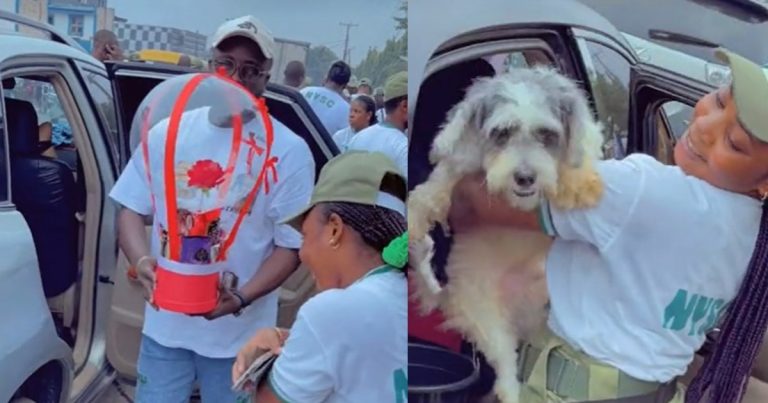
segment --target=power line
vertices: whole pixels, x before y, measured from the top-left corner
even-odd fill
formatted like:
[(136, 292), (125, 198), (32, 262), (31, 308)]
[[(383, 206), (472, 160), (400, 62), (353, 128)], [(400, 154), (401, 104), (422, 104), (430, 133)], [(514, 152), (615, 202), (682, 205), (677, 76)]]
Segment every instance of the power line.
[(358, 27), (360, 25), (353, 23), (345, 23), (343, 22), (339, 25), (346, 27), (346, 31), (344, 45), (344, 50), (342, 60), (349, 64), (351, 58), (349, 45), (350, 29), (354, 27)]

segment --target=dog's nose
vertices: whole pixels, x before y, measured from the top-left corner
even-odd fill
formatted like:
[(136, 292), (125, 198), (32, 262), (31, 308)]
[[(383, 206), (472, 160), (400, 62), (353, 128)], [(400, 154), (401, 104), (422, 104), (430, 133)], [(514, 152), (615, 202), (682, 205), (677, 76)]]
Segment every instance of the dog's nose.
[(522, 171), (516, 171), (513, 175), (515, 181), (519, 186), (524, 187), (529, 187), (535, 183), (536, 177), (535, 173), (528, 171), (520, 172)]

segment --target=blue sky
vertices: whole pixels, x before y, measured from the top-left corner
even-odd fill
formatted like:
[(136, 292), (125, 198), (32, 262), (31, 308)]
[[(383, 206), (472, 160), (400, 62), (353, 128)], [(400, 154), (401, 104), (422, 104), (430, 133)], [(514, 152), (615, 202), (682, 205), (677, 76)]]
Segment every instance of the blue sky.
[(360, 24), (350, 30), (350, 45), (353, 65), (358, 63), (370, 46), (382, 48), (387, 39), (395, 36), (395, 24), (393, 17), (398, 15), (399, 0), (108, 0), (108, 6), (114, 8), (116, 16), (126, 18), (129, 22), (176, 27), (196, 31), (211, 36), (220, 23), (227, 19), (249, 14), (256, 16), (278, 37), (309, 42), (315, 45), (321, 44), (329, 47), (342, 57), (345, 28), (339, 25), (342, 21)]

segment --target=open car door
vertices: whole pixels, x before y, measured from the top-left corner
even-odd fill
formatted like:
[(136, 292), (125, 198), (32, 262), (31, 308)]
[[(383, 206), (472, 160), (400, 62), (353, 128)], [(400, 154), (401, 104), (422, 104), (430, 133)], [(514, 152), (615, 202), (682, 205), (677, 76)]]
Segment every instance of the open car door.
[[(136, 380), (136, 367), (139, 350), (145, 305), (142, 295), (141, 286), (123, 254), (119, 252), (111, 309), (107, 330), (107, 359), (122, 378)], [(199, 72), (188, 68), (165, 65), (127, 63), (109, 63), (107, 67), (114, 91), (120, 133), (121, 169), (128, 162), (133, 151), (130, 147), (130, 126), (135, 113), (145, 96), (159, 83), (165, 79), (180, 74)], [(299, 92), (280, 85), (269, 84), (265, 95), (270, 114), (306, 141), (313, 155), (318, 174), (323, 165), (339, 152), (330, 136)], [(278, 314), (278, 326), (290, 327), (301, 304), (315, 293), (314, 279), (303, 265), (281, 286)], [(147, 226), (148, 234), (151, 227)]]

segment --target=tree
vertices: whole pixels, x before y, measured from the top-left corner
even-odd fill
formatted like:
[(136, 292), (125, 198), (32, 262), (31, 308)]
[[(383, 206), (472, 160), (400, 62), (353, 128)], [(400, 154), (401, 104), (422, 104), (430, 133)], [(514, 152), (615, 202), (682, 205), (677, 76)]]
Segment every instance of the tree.
[(311, 47), (307, 54), (306, 73), (311, 81), (311, 85), (320, 85), (325, 77), (332, 63), (341, 59), (332, 51), (332, 50), (324, 46)]
[(397, 30), (407, 31), (408, 26), (407, 11), (407, 2), (403, 1), (399, 7), (399, 9), (404, 15), (397, 17), (393, 17), (397, 23)]
[(355, 69), (355, 75), (359, 78), (370, 78), (374, 86), (383, 86), (388, 77), (398, 72), (407, 70), (407, 62), (400, 58), (407, 55), (407, 2), (402, 2), (399, 8), (402, 14), (394, 17), (396, 24), (396, 30), (402, 34), (398, 37), (396, 36), (386, 42), (384, 49), (370, 48), (366, 56)]

